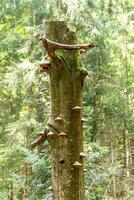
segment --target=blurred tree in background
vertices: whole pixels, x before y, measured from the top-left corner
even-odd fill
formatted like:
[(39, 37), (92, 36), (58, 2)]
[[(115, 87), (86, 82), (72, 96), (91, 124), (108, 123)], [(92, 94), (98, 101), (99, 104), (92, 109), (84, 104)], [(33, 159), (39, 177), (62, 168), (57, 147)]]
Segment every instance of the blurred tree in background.
[(46, 142), (40, 149), (30, 150), (29, 145), (37, 136), (37, 134), (43, 130), (47, 120), (50, 106), (49, 81), (47, 75), (39, 70), (39, 61), (47, 59), (47, 55), (43, 53), (42, 46), (38, 40), (40, 35), (43, 35), (45, 29), (44, 20), (63, 20), (67, 21), (71, 29), (76, 32), (79, 43), (95, 43), (100, 47), (84, 54), (82, 60), (88, 72), (84, 87), (84, 117), (87, 121), (84, 127), (84, 147), (86, 155), (85, 162), (85, 191), (87, 200), (97, 200), (116, 199), (133, 200), (134, 192), (134, 145), (133, 122), (133, 101), (134, 49), (134, 4), (132, 0), (125, 0), (121, 1), (115, 0), (49, 0), (0, 0), (0, 108), (0, 199), (18, 200), (16, 199), (39, 200), (49, 193), (51, 193), (50, 156), (50, 151), (49, 146)]

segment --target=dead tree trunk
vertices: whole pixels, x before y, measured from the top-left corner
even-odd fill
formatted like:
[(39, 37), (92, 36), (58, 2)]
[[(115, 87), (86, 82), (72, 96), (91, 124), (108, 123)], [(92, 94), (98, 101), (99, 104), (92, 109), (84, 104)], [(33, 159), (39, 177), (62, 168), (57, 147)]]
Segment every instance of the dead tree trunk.
[(46, 22), (45, 26), (46, 30), (46, 37), (41, 39), (46, 50), (48, 54), (51, 59), (51, 63), (46, 63), (39, 65), (42, 67), (42, 71), (49, 73), (50, 77), (51, 99), (51, 110), (48, 123), (48, 127), (42, 136), (34, 142), (32, 143), (31, 147), (34, 147), (43, 141), (47, 138), (51, 147), (52, 181), (53, 200), (84, 200), (84, 186), (83, 163), (83, 159), (84, 155), (83, 151), (83, 147), (82, 114), (82, 91), (83, 83), (84, 79), (87, 74), (86, 69), (82, 65), (80, 58), (80, 51), (84, 49), (90, 49), (96, 47), (95, 45), (75, 45), (76, 40), (74, 32), (69, 31), (66, 22), (60, 21), (55, 21), (53, 22)]
[[(68, 50), (58, 50), (58, 49), (54, 52), (50, 49), (51, 53), (57, 54), (56, 56), (52, 57), (50, 71), (51, 97), (51, 113), (49, 118), (49, 122), (55, 129), (50, 130), (55, 134), (49, 137), (49, 141), (51, 146), (52, 166), (52, 182), (53, 196), (54, 200), (84, 200), (83, 175), (83, 160), (80, 156), (80, 153), (83, 152), (83, 139), (81, 118), (82, 98), (82, 86), (84, 77), (81, 68), (79, 58), (78, 51), (73, 52)], [(74, 33), (69, 31), (65, 22), (50, 22), (46, 24), (46, 37), (51, 40), (62, 43), (75, 43), (75, 38)]]

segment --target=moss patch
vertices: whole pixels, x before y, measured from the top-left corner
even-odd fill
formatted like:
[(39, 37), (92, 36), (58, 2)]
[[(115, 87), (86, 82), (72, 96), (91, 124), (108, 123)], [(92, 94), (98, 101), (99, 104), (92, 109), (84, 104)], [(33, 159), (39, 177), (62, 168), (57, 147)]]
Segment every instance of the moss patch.
[(66, 67), (70, 70), (76, 70), (80, 72), (80, 74), (84, 75), (88, 75), (86, 74), (88, 73), (86, 68), (82, 65), (82, 61), (81, 60), (79, 51), (65, 51), (61, 49), (57, 49), (55, 52), (55, 53), (57, 57), (64, 65)]

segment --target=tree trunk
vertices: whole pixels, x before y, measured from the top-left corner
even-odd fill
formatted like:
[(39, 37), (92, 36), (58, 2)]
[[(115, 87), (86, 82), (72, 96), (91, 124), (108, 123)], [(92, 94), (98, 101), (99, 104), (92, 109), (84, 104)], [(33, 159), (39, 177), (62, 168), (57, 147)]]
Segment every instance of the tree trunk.
[[(111, 120), (111, 124), (112, 126), (110, 130), (110, 151), (111, 157), (110, 155), (111, 159), (111, 163), (114, 165), (115, 165), (114, 162), (115, 162), (114, 153), (114, 142), (113, 138), (115, 138), (114, 131), (115, 127), (114, 129), (114, 125)], [(111, 195), (113, 200), (116, 200), (117, 196), (116, 198), (116, 180), (115, 175), (112, 175), (111, 178)]]
[[(51, 60), (50, 71), (49, 69), (50, 76), (51, 98), (51, 111), (49, 119), (48, 126), (50, 127), (51, 133), (48, 134), (48, 140), (51, 146), (52, 172), (52, 180), (53, 200), (84, 200), (83, 159), (81, 152), (83, 152), (83, 138), (81, 116), (82, 118), (82, 87), (84, 78), (86, 74), (86, 70), (82, 66), (79, 56), (79, 51), (59, 50), (57, 52), (55, 58)], [(74, 33), (70, 31), (67, 26), (66, 22), (61, 21), (55, 22), (46, 22), (46, 37), (52, 41), (59, 42), (65, 44), (74, 44), (76, 39)], [(49, 53), (55, 54), (55, 52), (51, 52)]]

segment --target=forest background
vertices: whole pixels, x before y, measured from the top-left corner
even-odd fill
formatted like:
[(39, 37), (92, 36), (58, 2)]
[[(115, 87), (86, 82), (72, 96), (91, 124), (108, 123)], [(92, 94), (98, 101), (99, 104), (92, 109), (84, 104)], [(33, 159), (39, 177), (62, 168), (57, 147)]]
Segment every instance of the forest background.
[(49, 80), (48, 76), (39, 69), (39, 62), (48, 58), (39, 40), (39, 36), (43, 35), (45, 31), (44, 20), (66, 20), (71, 30), (76, 31), (78, 43), (91, 43), (98, 44), (100, 47), (86, 53), (82, 57), (83, 64), (88, 69), (88, 75), (85, 81), (84, 88), (83, 106), (84, 110), (84, 117), (87, 121), (84, 127), (84, 149), (86, 154), (85, 163), (85, 191), (87, 200), (112, 199), (134, 200), (134, 144), (133, 121), (133, 113), (134, 95), (133, 91), (134, 59), (134, 5), (133, 0), (36, 0), (0, 0), (0, 103), (0, 199), (15, 199), (39, 200), (50, 193), (51, 180), (50, 169), (50, 149), (47, 143), (33, 150), (29, 149), (29, 144), (36, 139), (38, 133), (43, 130), (48, 117), (50, 106), (50, 101)]

